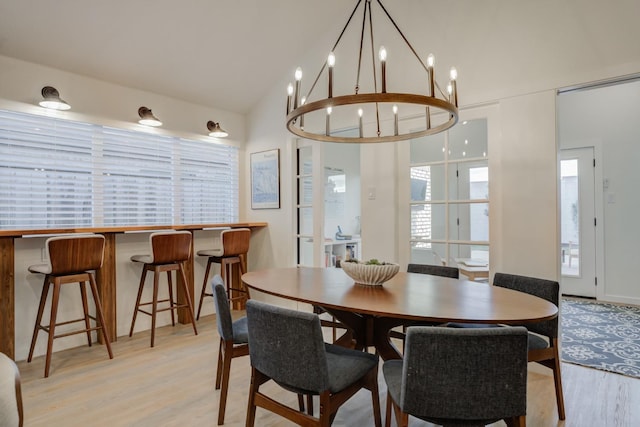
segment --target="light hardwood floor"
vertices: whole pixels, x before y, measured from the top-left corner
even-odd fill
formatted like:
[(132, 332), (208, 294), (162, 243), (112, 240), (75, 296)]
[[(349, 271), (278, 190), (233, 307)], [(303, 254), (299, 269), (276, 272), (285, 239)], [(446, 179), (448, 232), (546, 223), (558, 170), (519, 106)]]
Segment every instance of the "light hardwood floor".
[[(102, 345), (80, 347), (53, 354), (50, 378), (43, 379), (44, 357), (37, 357), (32, 363), (18, 362), (22, 378), (25, 418), (25, 427), (84, 426), (108, 427), (129, 426), (158, 426), (195, 427), (216, 425), (219, 392), (213, 389), (218, 346), (215, 316), (201, 317), (198, 324), (199, 336), (194, 336), (190, 325), (167, 326), (156, 330), (156, 348), (149, 348), (149, 331), (136, 334), (131, 338), (121, 336), (113, 346), (114, 360), (109, 360)], [(632, 427), (640, 425), (640, 380), (568, 364), (562, 364), (567, 420), (561, 423), (557, 418), (552, 377), (545, 368), (536, 368), (530, 363), (527, 424), (531, 427), (566, 426), (585, 427)], [(249, 356), (232, 360), (231, 381), (225, 421), (226, 426), (244, 426), (249, 382)], [(362, 390), (338, 411), (334, 426), (373, 426), (370, 393)], [(292, 424), (258, 408), (256, 426), (287, 426)], [(269, 389), (286, 399), (295, 407), (296, 396), (268, 383)], [(386, 388), (380, 374), (381, 403), (384, 411)], [(410, 418), (410, 426), (428, 426), (432, 424)]]

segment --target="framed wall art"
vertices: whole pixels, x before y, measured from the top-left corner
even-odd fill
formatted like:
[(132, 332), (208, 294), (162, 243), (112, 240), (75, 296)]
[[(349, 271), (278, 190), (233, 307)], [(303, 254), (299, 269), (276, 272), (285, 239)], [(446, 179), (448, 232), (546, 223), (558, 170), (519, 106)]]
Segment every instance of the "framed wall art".
[(253, 153), (250, 156), (251, 190), (251, 209), (280, 209), (280, 181), (279, 148), (271, 150)]

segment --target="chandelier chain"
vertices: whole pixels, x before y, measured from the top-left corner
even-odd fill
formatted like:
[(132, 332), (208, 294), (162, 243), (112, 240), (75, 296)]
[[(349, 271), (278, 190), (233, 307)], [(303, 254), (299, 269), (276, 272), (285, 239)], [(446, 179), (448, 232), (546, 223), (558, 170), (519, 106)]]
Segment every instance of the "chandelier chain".
[[(377, 2), (385, 13), (390, 21), (394, 26), (407, 45), (418, 61), (427, 73), (430, 73), (427, 67), (417, 53), (402, 31), (388, 12), (380, 0), (377, 0)], [(434, 81), (435, 85), (440, 92), (441, 96), (446, 96), (444, 92), (436, 81)], [(434, 96), (436, 94), (431, 94)]]
[[(341, 32), (333, 46), (332, 53), (336, 48), (341, 40), (341, 39), (349, 25), (358, 8), (362, 1), (363, 0), (358, 0), (358, 1)], [(320, 77), (324, 71), (327, 65), (326, 59), (323, 64), (310, 89), (307, 94), (307, 99), (309, 99), (311, 94), (317, 83)]]
[(355, 90), (355, 94), (359, 94), (359, 85), (361, 68), (362, 58), (362, 52), (363, 46), (364, 36), (366, 25), (366, 13), (367, 7), (369, 4), (369, 0), (365, 5), (362, 23), (360, 40), (359, 53), (357, 70)]
[[(374, 39), (373, 31), (372, 12), (370, 1), (371, 0), (367, 0), (367, 4), (369, 7), (369, 24), (370, 32), (371, 52), (372, 66), (373, 76), (374, 92), (378, 93), (377, 84), (377, 78), (375, 62)], [(376, 118), (377, 134), (378, 138), (381, 135), (380, 124), (379, 103), (376, 102), (375, 104)], [(365, 15), (366, 13), (366, 7), (365, 9)]]

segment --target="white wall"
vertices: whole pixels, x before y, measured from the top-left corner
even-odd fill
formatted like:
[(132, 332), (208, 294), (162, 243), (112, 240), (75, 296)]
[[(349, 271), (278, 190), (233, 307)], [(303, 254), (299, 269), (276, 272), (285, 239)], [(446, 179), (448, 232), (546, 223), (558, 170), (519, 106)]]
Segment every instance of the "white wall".
[(489, 158), (490, 188), (490, 218), (491, 271), (521, 274), (556, 280), (558, 279), (558, 237), (559, 233), (557, 199), (558, 180), (556, 159), (557, 155), (555, 132), (555, 91), (548, 91), (542, 93), (500, 100), (501, 143), (491, 145)]

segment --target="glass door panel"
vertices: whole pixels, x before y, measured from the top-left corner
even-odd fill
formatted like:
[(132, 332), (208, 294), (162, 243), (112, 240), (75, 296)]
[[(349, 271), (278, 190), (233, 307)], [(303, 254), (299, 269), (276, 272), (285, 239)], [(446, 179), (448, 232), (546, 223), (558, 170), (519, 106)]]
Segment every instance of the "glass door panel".
[(445, 196), (445, 168), (444, 164), (433, 164), (435, 165), (418, 166), (410, 168), (411, 190), (411, 201), (420, 202), (438, 200), (444, 200)]
[(411, 242), (411, 263), (435, 265), (443, 265), (446, 259), (446, 244), (442, 243), (424, 242)]
[(449, 239), (453, 240), (474, 241), (485, 242), (489, 240), (489, 207), (488, 203), (458, 203), (449, 205)]
[(306, 266), (314, 266), (314, 248), (313, 229), (314, 225), (313, 216), (313, 179), (312, 146), (308, 145), (297, 147), (297, 177), (296, 181), (297, 189), (297, 205), (296, 209), (297, 215), (297, 220), (296, 224), (297, 228), (297, 257), (296, 261), (297, 265)]
[(441, 240), (445, 239), (446, 209), (445, 204), (416, 204), (411, 206), (411, 240), (425, 239), (432, 240), (430, 239)]
[(457, 160), (487, 157), (488, 147), (487, 119), (479, 119), (463, 121), (449, 130), (448, 153), (449, 160)]
[(449, 200), (489, 200), (488, 170), (488, 160), (477, 161), (453, 163), (449, 164)]
[(561, 254), (562, 276), (580, 277), (580, 210), (579, 189), (578, 158), (561, 160)]

